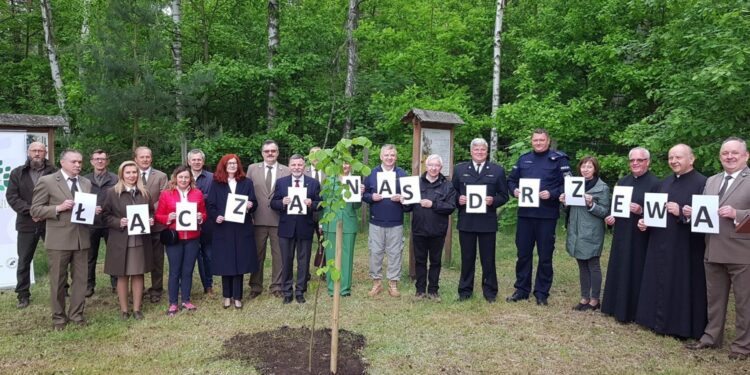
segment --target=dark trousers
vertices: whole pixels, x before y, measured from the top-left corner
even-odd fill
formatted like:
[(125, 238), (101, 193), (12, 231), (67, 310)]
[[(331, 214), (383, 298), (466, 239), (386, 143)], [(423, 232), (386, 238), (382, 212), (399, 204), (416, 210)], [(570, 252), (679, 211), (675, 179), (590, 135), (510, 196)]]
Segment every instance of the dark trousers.
[(484, 298), (489, 299), (496, 299), (498, 288), (495, 260), (495, 250), (496, 232), (475, 232), (459, 231), (459, 239), (461, 250), (461, 258), (462, 262), (458, 290), (459, 296), (472, 296), (474, 284), (475, 267), (478, 243), (480, 261), (482, 268), (482, 287)]
[(602, 276), (600, 264), (600, 258), (599, 256), (584, 260), (576, 259), (579, 267), (579, 278), (581, 290), (581, 297), (584, 299), (594, 298), (592, 299), (599, 299), (601, 290)]
[(293, 292), (293, 267), (296, 251), (297, 267), (297, 273), (296, 284), (294, 288), (294, 296), (302, 296), (306, 291), (307, 287), (312, 239), (307, 239), (287, 238), (279, 237), (279, 243), (282, 255), (282, 293), (286, 296), (292, 296)]
[[(108, 239), (108, 228), (90, 228), (90, 242), (91, 246), (88, 257), (88, 272), (87, 287), (90, 289), (94, 289), (96, 284), (96, 266), (98, 259), (99, 250), (102, 237), (106, 243)], [(110, 280), (112, 288), (116, 287), (117, 278), (115, 276), (111, 276)]]
[(160, 240), (160, 232), (151, 232), (152, 254), (152, 259), (153, 269), (151, 272), (151, 286), (148, 290), (149, 295), (161, 297), (163, 290), (164, 257), (165, 251), (164, 246)]
[[(431, 237), (414, 235), (412, 236), (414, 248), (416, 282), (415, 284), (417, 293), (437, 293), (439, 288), (439, 277), (441, 269), (441, 259), (445, 236), (437, 236)], [(429, 272), (426, 264), (429, 258)]]
[(44, 230), (39, 230), (35, 232), (18, 232), (17, 239), (17, 251), (18, 255), (17, 274), (17, 285), (15, 291), (17, 294), (18, 300), (29, 298), (30, 294), (31, 264), (33, 260), (36, 248), (40, 239), (44, 240)]
[(210, 234), (201, 233), (200, 242), (200, 249), (197, 260), (199, 275), (204, 289), (212, 288), (213, 284), (213, 276), (211, 267), (212, 257), (212, 242)]
[(178, 300), (178, 292), (180, 292), (182, 303), (190, 301), (190, 296), (192, 285), (193, 272), (199, 248), (199, 239), (193, 239), (191, 240), (180, 240), (177, 244), (167, 246), (166, 251), (169, 264), (168, 289), (170, 304), (177, 304)]
[(552, 261), (555, 239), (556, 219), (546, 219), (519, 217), (517, 222), (515, 243), (517, 247), (516, 280), (514, 287), (519, 291), (527, 296), (530, 294), (533, 263), (533, 252), (535, 244), (538, 252), (538, 263), (536, 277), (534, 285), (534, 295), (539, 298), (547, 298), (553, 281), (553, 268)]
[(243, 276), (245, 275), (239, 274), (241, 275), (225, 276), (221, 276), (222, 286), (222, 293), (224, 298), (231, 298), (235, 300), (242, 300), (243, 290)]

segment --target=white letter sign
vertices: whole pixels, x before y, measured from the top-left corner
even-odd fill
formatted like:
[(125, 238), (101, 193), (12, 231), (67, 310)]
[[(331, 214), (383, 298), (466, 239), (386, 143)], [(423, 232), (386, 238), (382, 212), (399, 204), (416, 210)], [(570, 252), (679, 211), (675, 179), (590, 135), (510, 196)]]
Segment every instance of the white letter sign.
[(376, 192), (382, 196), (382, 198), (389, 198), (396, 194), (396, 174), (393, 170), (389, 172), (378, 172), (376, 179), (377, 184), (376, 188)]
[(540, 201), (539, 195), (540, 191), (540, 179), (526, 178), (520, 178), (519, 181), (519, 188), (518, 207), (539, 207)]
[(197, 203), (193, 202), (176, 202), (176, 231), (193, 231), (197, 230)]
[(613, 190), (613, 194), (611, 208), (611, 214), (613, 217), (628, 218), (630, 217), (630, 205), (632, 196), (633, 186), (615, 186)]
[(290, 197), (291, 201), (287, 207), (287, 215), (307, 215), (307, 205), (305, 204), (305, 200), (307, 197), (307, 187), (288, 187), (288, 196)]
[(345, 202), (349, 202), (354, 203), (361, 202), (362, 197), (361, 190), (361, 184), (362, 184), (360, 176), (342, 176), (342, 182), (349, 186), (351, 194), (347, 199), (346, 194), (346, 190), (342, 192)]
[(227, 197), (227, 203), (225, 209), (224, 217), (226, 221), (238, 223), (244, 223), (247, 210), (247, 203), (249, 199), (248, 195), (234, 194), (230, 193)]
[(466, 185), (466, 213), (486, 213), (487, 211), (486, 199), (487, 193), (487, 185)]
[(71, 223), (85, 224), (89, 225), (93, 224), (95, 214), (97, 199), (97, 195), (78, 191), (75, 194), (73, 207), (71, 213)]
[(401, 195), (404, 199), (403, 204), (412, 204), (419, 203), (421, 199), (421, 196), (419, 176), (411, 176), (407, 177), (403, 177), (399, 178), (401, 189)]
[(644, 208), (643, 206), (644, 223), (649, 227), (667, 228), (667, 213), (666, 204), (668, 200), (668, 194), (664, 193), (645, 193), (644, 198)]
[(150, 234), (150, 220), (148, 206), (147, 204), (126, 205), (126, 217), (127, 221), (128, 235), (133, 235)]
[(565, 176), (564, 182), (565, 204), (568, 206), (584, 206), (586, 205), (584, 196), (585, 192), (585, 177), (579, 177)]
[(719, 204), (719, 199), (717, 195), (692, 195), (692, 203), (691, 224), (692, 232), (700, 233), (719, 234), (719, 218), (718, 214)]

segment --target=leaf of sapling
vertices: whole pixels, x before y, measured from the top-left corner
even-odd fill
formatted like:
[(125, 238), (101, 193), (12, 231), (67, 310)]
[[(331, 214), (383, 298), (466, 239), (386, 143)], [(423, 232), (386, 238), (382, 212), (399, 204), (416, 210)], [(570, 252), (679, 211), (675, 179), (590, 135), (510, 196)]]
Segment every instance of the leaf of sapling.
[(341, 272), (337, 269), (336, 268), (332, 268), (330, 271), (330, 276), (333, 281), (337, 281), (340, 280), (341, 276)]

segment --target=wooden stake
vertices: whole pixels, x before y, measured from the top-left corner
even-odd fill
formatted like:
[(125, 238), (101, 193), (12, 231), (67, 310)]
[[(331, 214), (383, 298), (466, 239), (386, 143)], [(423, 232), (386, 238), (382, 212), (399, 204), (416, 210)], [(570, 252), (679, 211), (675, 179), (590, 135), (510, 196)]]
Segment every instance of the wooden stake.
[[(338, 348), (340, 296), (341, 286), (341, 279), (339, 279), (334, 281), (333, 307), (332, 312), (331, 345), (331, 354), (330, 371), (335, 374), (337, 371), (337, 366)], [(335, 268), (341, 272), (343, 239), (343, 221), (339, 218), (336, 227)]]

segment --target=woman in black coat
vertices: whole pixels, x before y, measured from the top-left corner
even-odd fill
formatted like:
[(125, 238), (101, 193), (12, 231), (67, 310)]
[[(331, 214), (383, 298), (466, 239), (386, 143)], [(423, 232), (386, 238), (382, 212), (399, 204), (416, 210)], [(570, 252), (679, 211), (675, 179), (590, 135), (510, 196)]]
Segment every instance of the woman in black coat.
[[(244, 274), (257, 272), (259, 267), (255, 242), (253, 221), (250, 215), (257, 207), (257, 202), (252, 181), (245, 176), (241, 162), (238, 156), (234, 154), (227, 154), (221, 158), (214, 172), (214, 177), (208, 198), (207, 207), (210, 221), (214, 223), (212, 244), (213, 248), (212, 270), (214, 275), (218, 275), (222, 277), (223, 308), (229, 308), (233, 303), (236, 309), (242, 309), (243, 281)], [(224, 216), (226, 210), (229, 193), (248, 196), (248, 200), (244, 207), (245, 211), (244, 223), (227, 221)]]

